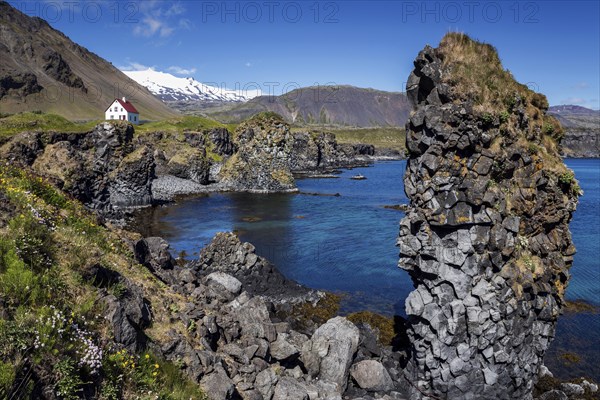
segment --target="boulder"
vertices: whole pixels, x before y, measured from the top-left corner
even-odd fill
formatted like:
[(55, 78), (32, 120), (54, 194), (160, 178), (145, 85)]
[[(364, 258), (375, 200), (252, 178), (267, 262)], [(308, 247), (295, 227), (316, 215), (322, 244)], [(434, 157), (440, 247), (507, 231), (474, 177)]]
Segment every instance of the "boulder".
[(164, 282), (171, 284), (176, 280), (172, 271), (175, 265), (175, 261), (171, 255), (168, 242), (162, 238), (158, 237), (151, 237), (138, 240), (133, 245), (133, 250), (136, 260), (147, 268), (156, 276)]
[(146, 343), (146, 337), (142, 329), (148, 327), (151, 321), (151, 311), (149, 306), (144, 298), (142, 289), (130, 282), (126, 279), (121, 277), (120, 280), (126, 287), (126, 291), (119, 298), (112, 294), (106, 294), (100, 299), (106, 305), (105, 318), (109, 323), (112, 328), (115, 342), (121, 344), (131, 351), (137, 351), (142, 349)]
[(350, 374), (359, 387), (368, 391), (382, 391), (386, 392), (392, 390), (394, 386), (391, 378), (388, 372), (380, 362), (375, 360), (364, 360), (355, 364), (351, 367)]
[(310, 400), (308, 393), (305, 386), (299, 382), (294, 379), (287, 377), (282, 377), (278, 382), (275, 388), (274, 393), (272, 400)]
[(211, 400), (229, 400), (234, 399), (237, 392), (233, 382), (222, 367), (218, 367), (214, 372), (203, 377), (200, 384)]
[(275, 390), (275, 387), (279, 379), (279, 378), (275, 372), (272, 368), (267, 368), (257, 374), (255, 380), (254, 385), (257, 390), (261, 393), (264, 399), (268, 400), (272, 398)]
[(232, 276), (228, 274), (221, 272), (216, 272), (209, 274), (206, 278), (208, 282), (213, 282), (219, 285), (229, 292), (235, 295), (240, 293), (242, 288), (242, 284), (239, 280)]
[(296, 346), (292, 344), (287, 340), (289, 334), (280, 333), (275, 341), (270, 345), (270, 349), (271, 355), (274, 359), (282, 361), (298, 355), (299, 354), (299, 350)]
[(329, 382), (335, 384), (339, 393), (343, 393), (347, 386), (349, 368), (352, 362), (353, 357), (357, 350), (360, 336), (358, 328), (344, 317), (336, 317), (331, 319), (317, 329), (314, 333), (310, 342), (310, 346), (305, 346), (308, 352), (313, 354), (304, 357), (311, 359), (317, 359), (319, 364), (318, 379)]

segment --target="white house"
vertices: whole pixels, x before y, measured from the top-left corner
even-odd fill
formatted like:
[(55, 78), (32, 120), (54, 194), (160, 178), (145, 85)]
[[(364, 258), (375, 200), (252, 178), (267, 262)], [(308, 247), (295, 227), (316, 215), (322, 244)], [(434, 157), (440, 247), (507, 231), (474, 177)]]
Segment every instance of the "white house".
[(105, 114), (105, 120), (122, 120), (131, 122), (133, 124), (139, 124), (139, 113), (130, 101), (129, 101), (124, 97), (121, 99), (115, 99), (111, 105), (106, 109)]

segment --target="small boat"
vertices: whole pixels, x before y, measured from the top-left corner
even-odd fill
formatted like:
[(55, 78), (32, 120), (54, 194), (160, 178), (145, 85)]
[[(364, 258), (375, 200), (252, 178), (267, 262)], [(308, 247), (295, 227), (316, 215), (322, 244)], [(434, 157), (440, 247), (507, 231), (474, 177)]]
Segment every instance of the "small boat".
[(367, 179), (366, 177), (360, 174), (358, 174), (353, 176), (349, 179), (358, 180), (363, 180)]

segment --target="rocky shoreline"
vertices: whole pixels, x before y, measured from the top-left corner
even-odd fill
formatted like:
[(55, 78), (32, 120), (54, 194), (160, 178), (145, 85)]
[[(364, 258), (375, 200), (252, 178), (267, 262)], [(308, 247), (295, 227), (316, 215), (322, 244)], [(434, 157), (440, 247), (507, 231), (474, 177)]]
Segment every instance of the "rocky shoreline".
[[(106, 221), (122, 219), (123, 210), (172, 200), (174, 196), (225, 191), (296, 192), (294, 173), (321, 174), (391, 155), (378, 153), (371, 145), (340, 146), (330, 133), (295, 133), (274, 114), (259, 115), (240, 125), (233, 134), (224, 127), (176, 134), (161, 132), (135, 136), (132, 125), (105, 122), (86, 134), (23, 132), (0, 147), (0, 156), (11, 168), (28, 171), (9, 180), (39, 182), (36, 207), (47, 201), (59, 217), (41, 215), (30, 201), (31, 190), (13, 189), (15, 197), (33, 210), (33, 225), (72, 224), (71, 232), (94, 232), (100, 245), (81, 265), (67, 264), (66, 271), (76, 270), (76, 281), (93, 285), (106, 327), (105, 347), (135, 353), (149, 350), (175, 365), (214, 400), (355, 400), (486, 399), (547, 400), (597, 397), (598, 385), (583, 379), (566, 383), (554, 381), (543, 361), (565, 302), (564, 294), (575, 249), (567, 226), (577, 204), (578, 184), (559, 159), (560, 131), (548, 115), (546, 98), (517, 84), (501, 66), (494, 49), (458, 34), (448, 34), (438, 49), (426, 47), (418, 56), (406, 90), (414, 109), (407, 124), (409, 157), (404, 182), (410, 205), (393, 207), (407, 212), (399, 225), (400, 267), (409, 272), (416, 288), (406, 300), (407, 320), (386, 321), (388, 333), (374, 318), (352, 319), (337, 315), (337, 301), (334, 295), (308, 288), (284, 277), (270, 261), (256, 254), (253, 244), (241, 242), (234, 233), (218, 233), (195, 261), (174, 260), (164, 239), (119, 230)], [(501, 101), (475, 104), (483, 95), (468, 90), (485, 89), (469, 81), (480, 68), (494, 68), (481, 74), (502, 79), (502, 86), (517, 90)], [(74, 207), (59, 209), (71, 201), (81, 203), (97, 215), (102, 229)], [(55, 399), (53, 381), (46, 379), (42, 398)], [(469, 74), (461, 77), (453, 67), (471, 61)], [(42, 177), (68, 195), (63, 198), (44, 186)], [(117, 246), (104, 240), (109, 233), (119, 236)], [(450, 62), (458, 52), (467, 52), (459, 62)], [(11, 220), (21, 210), (7, 209)]]
[[(379, 331), (366, 324), (354, 324), (343, 317), (336, 317), (332, 311), (322, 308), (326, 293), (309, 289), (285, 278), (268, 260), (256, 255), (253, 245), (241, 242), (233, 233), (219, 233), (201, 253), (199, 259), (182, 267), (170, 256), (167, 243), (159, 238), (145, 238), (132, 243), (136, 259), (174, 291), (190, 299), (185, 308), (175, 315), (187, 328), (186, 335), (173, 330), (166, 333), (169, 340), (156, 349), (168, 359), (183, 362), (185, 372), (205, 388), (211, 399), (268, 399), (272, 400), (315, 399), (370, 399), (405, 399), (405, 382), (399, 367), (403, 353), (378, 342)], [(114, 330), (121, 332), (131, 331), (130, 320), (126, 315), (115, 313), (122, 318), (113, 318)], [(126, 346), (137, 349), (145, 343), (132, 333), (124, 337), (116, 337)], [(131, 282), (126, 282), (132, 293), (138, 293)], [(107, 298), (107, 302), (119, 308), (115, 299)]]
[(123, 123), (101, 123), (90, 132), (82, 134), (64, 134), (52, 132), (26, 132), (13, 137), (0, 147), (0, 156), (14, 165), (28, 168), (49, 179), (91, 209), (109, 219), (120, 219), (127, 209), (171, 201), (177, 196), (229, 191), (261, 193), (296, 192), (294, 176), (328, 174), (341, 168), (348, 168), (367, 165), (377, 160), (395, 158), (388, 150), (378, 154), (372, 145), (338, 145), (333, 134), (290, 133), (289, 126), (274, 116), (257, 116), (239, 127), (234, 136), (224, 127), (195, 132), (186, 132), (181, 136), (160, 132), (136, 136), (133, 126)]
[[(159, 344), (145, 340), (144, 327), (152, 323), (151, 314), (145, 317), (136, 310), (147, 308), (142, 288), (122, 277), (117, 277), (128, 289), (129, 295), (122, 300), (106, 294), (101, 298), (108, 306), (107, 312), (116, 335), (116, 342), (133, 350), (150, 346), (153, 351), (182, 366), (184, 372), (206, 390), (210, 399), (327, 400), (345, 399), (364, 400), (409, 400), (419, 384), (410, 373), (409, 366), (411, 351), (406, 329), (407, 321), (397, 320), (392, 342), (384, 342), (383, 330), (367, 322), (351, 322), (345, 317), (336, 316), (335, 299), (325, 292), (310, 289), (286, 278), (266, 259), (257, 255), (253, 244), (241, 242), (233, 233), (218, 233), (202, 251), (197, 259), (183, 265), (171, 257), (168, 243), (161, 238), (151, 237), (131, 241), (130, 245), (135, 258), (171, 290), (187, 299), (184, 307), (174, 311), (170, 318), (174, 321), (181, 321), (185, 330), (171, 329), (165, 333), (166, 340)], [(577, 399), (583, 395), (594, 396), (598, 391), (598, 385), (585, 379), (565, 383), (554, 379), (551, 372), (542, 366), (539, 374), (540, 386), (536, 388), (536, 400)], [(104, 272), (98, 269), (93, 280), (101, 282)]]

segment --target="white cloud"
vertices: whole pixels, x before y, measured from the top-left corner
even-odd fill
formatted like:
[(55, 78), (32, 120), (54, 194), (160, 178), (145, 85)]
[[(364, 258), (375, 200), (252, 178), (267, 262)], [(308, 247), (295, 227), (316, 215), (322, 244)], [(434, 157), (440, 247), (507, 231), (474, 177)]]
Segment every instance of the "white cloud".
[(180, 2), (176, 2), (178, 3), (173, 3), (170, 8), (168, 8), (165, 12), (165, 16), (169, 17), (171, 16), (175, 16), (183, 14), (186, 10)]
[(183, 18), (181, 19), (180, 19), (178, 24), (180, 28), (187, 30), (191, 30), (192, 26), (193, 26), (191, 21), (188, 19)]
[(188, 76), (192, 75), (198, 70), (195, 68), (190, 68), (188, 69), (177, 66), (170, 66), (167, 70), (174, 73), (174, 74)]
[(125, 65), (121, 66), (117, 66), (118, 69), (122, 71), (144, 71), (150, 69), (155, 69), (152, 67), (150, 67), (140, 63), (133, 61), (126, 61), (129, 62)]
[(139, 11), (142, 17), (140, 21), (133, 29), (134, 35), (146, 37), (158, 36), (164, 38), (171, 36), (175, 31), (177, 27), (185, 29), (190, 29), (191, 25), (190, 20), (178, 17), (186, 12), (184, 6), (179, 2), (172, 4), (151, 0), (147, 0), (139, 3)]
[(147, 16), (134, 28), (134, 34), (140, 36), (149, 37), (153, 36), (157, 34), (161, 37), (169, 37), (175, 29), (158, 19), (153, 17)]
[(599, 100), (597, 99), (587, 99), (579, 97), (568, 97), (570, 98), (563, 99), (561, 100), (561, 104), (568, 105), (576, 105), (589, 108), (596, 109), (597, 109), (599, 104)]

